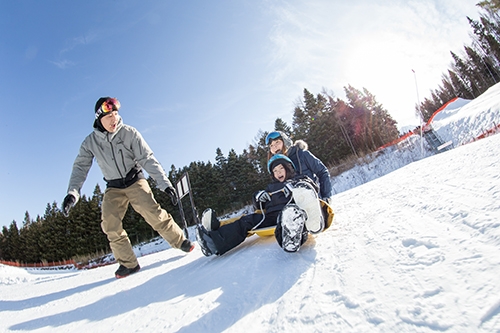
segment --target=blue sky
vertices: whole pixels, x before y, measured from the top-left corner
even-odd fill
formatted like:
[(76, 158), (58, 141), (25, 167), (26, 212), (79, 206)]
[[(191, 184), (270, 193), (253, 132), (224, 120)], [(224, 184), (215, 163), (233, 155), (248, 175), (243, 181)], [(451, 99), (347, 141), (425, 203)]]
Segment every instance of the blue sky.
[[(367, 0), (339, 1), (192, 0), (110, 1), (0, 0), (0, 151), (3, 161), (0, 165), (3, 181), (0, 197), (0, 226), (8, 225), (15, 219), (20, 226), (27, 210), (33, 218), (44, 213), (47, 204), (56, 201), (59, 205), (65, 195), (72, 165), (82, 141), (92, 130), (95, 101), (102, 96), (118, 97), (122, 105), (120, 112), (125, 122), (141, 132), (166, 170), (183, 167), (194, 161), (213, 161), (217, 147), (226, 155), (232, 147), (239, 154), (252, 142), (260, 131), (272, 130), (277, 116), (291, 124), (294, 107), (306, 88), (316, 95), (324, 89), (344, 99), (343, 87), (349, 85), (370, 90), (401, 126), (418, 123), (413, 113), (418, 91), (421, 100), (439, 84), (451, 61), (450, 50), (459, 53), (470, 40), (466, 16), (478, 18), (477, 1), (450, 0), (398, 1)], [(81, 193), (89, 196), (98, 182), (104, 188), (101, 172), (95, 163)]]

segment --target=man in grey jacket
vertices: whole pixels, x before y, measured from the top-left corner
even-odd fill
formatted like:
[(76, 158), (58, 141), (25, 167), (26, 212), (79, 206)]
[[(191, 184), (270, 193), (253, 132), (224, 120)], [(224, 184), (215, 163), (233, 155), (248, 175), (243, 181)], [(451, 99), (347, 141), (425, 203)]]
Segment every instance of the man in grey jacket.
[(140, 133), (133, 127), (123, 124), (122, 119), (118, 113), (121, 104), (116, 98), (102, 97), (96, 102), (95, 111), (94, 131), (86, 137), (81, 146), (74, 163), (66, 197), (64, 198), (62, 208), (64, 214), (68, 216), (70, 210), (80, 198), (80, 191), (95, 158), (104, 176), (107, 186), (105, 191), (101, 209), (102, 229), (107, 236), (113, 254), (120, 265), (115, 275), (118, 279), (139, 271), (140, 267), (127, 234), (123, 228), (122, 221), (129, 204), (173, 247), (188, 252), (193, 250), (194, 244), (184, 237), (184, 233), (169, 213), (164, 210), (156, 201), (142, 171), (142, 167), (155, 180), (160, 190), (165, 191), (172, 199), (173, 204), (177, 204), (178, 199), (175, 190), (160, 164), (154, 156), (152, 151)]

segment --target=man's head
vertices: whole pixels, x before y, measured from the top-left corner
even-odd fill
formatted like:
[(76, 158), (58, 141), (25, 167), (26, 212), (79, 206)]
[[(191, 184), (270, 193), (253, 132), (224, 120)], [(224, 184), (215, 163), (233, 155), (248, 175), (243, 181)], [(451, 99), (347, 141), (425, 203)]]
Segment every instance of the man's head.
[(118, 113), (120, 106), (120, 102), (116, 98), (106, 97), (102, 97), (98, 99), (95, 105), (95, 115), (94, 128), (97, 128), (102, 131), (107, 131), (112, 133), (116, 130), (119, 118)]
[(292, 161), (286, 156), (281, 154), (273, 155), (268, 162), (268, 171), (272, 174), (272, 178), (280, 182), (283, 182), (295, 176), (295, 167)]

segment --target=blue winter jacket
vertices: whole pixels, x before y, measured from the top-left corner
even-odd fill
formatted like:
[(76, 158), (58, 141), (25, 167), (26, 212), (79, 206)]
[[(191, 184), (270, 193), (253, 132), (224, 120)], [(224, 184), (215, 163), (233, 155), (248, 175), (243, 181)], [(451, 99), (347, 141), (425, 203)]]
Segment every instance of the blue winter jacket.
[(297, 140), (291, 148), (287, 152), (287, 156), (291, 159), (294, 164), (298, 174), (306, 175), (317, 183), (321, 189), (319, 194), (321, 199), (326, 199), (332, 197), (332, 188), (330, 180), (330, 175), (328, 170), (324, 164), (308, 150), (308, 144), (302, 140)]

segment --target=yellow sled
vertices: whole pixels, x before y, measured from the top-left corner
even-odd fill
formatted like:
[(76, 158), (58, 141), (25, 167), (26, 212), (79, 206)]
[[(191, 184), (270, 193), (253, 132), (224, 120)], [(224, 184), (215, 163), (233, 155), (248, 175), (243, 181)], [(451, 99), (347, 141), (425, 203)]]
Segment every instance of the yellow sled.
[[(325, 226), (324, 231), (330, 227), (333, 221), (334, 217), (334, 213), (333, 209), (329, 204), (324, 201), (320, 199), (321, 206), (323, 210), (324, 216), (326, 216), (325, 222)], [(253, 230), (249, 231), (247, 237), (251, 236), (255, 234), (261, 237), (265, 237), (274, 236), (275, 226), (260, 228)], [(221, 221), (221, 226), (227, 224), (231, 223), (235, 221), (242, 216), (238, 216), (232, 218)], [(256, 210), (255, 213), (261, 213), (261, 210)]]

